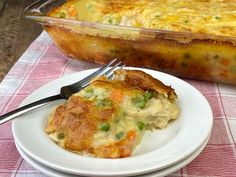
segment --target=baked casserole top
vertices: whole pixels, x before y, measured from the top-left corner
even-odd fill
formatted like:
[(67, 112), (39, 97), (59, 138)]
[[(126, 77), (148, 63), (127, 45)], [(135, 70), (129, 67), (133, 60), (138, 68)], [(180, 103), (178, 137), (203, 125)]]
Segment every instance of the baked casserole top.
[(49, 12), (49, 16), (61, 18), (73, 19), (83, 21), (95, 22), (114, 25), (121, 25), (142, 28), (183, 32), (188, 32), (229, 36), (233, 37), (236, 36), (236, 0), (169, 0), (129, 0), (125, 1), (121, 0), (70, 0), (61, 6)]

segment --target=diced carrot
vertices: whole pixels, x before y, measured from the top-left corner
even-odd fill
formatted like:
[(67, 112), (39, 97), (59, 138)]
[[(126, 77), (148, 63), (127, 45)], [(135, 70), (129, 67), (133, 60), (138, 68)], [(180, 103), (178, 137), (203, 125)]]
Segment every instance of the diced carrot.
[(131, 156), (132, 152), (132, 151), (131, 147), (120, 147), (120, 156), (121, 158), (126, 157), (127, 157)]
[(230, 64), (230, 60), (226, 58), (224, 58), (220, 60), (220, 63), (224, 65), (225, 65), (225, 66)]
[(122, 101), (123, 97), (123, 93), (121, 91), (113, 89), (111, 93), (111, 97), (112, 101), (116, 103), (120, 103)]
[(136, 131), (134, 130), (130, 130), (127, 134), (127, 138), (130, 140), (134, 140), (136, 136)]
[(131, 155), (132, 153), (132, 149), (135, 141), (134, 141), (136, 137), (136, 131), (134, 130), (130, 130), (127, 134), (125, 139), (121, 142), (120, 143), (119, 149), (120, 153), (120, 157), (127, 157)]
[(69, 14), (74, 17), (77, 16), (78, 13), (76, 9), (72, 7), (68, 7), (70, 8), (67, 10), (69, 10)]
[(136, 135), (137, 135), (135, 130), (130, 130), (126, 135), (126, 137), (120, 141), (115, 143), (116, 144), (111, 144), (104, 147), (104, 146), (99, 147), (95, 149), (94, 148), (94, 153), (99, 157), (112, 158), (121, 158), (130, 156), (132, 153), (133, 146), (135, 142)]
[(226, 72), (221, 72), (220, 75), (221, 77), (226, 79), (227, 77), (228, 79), (228, 73)]

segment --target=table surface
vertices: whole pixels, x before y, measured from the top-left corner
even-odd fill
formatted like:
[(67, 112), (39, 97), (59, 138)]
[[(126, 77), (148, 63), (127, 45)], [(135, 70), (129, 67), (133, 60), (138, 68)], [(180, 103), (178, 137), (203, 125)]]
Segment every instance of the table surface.
[[(198, 157), (191, 162), (191, 163), (170, 175), (169, 177), (179, 176), (190, 177), (214, 177), (218, 176), (223, 177), (236, 177), (236, 91), (235, 86), (223, 84), (200, 81), (192, 80), (184, 80), (200, 91), (208, 101), (212, 108), (214, 118), (212, 131), (210, 139), (207, 145)], [(27, 96), (42, 86), (56, 79), (64, 76), (73, 73), (92, 68), (98, 67), (96, 63), (91, 63), (80, 60), (73, 60), (60, 52), (45, 31), (30, 45), (30, 46), (17, 61), (4, 78), (0, 85), (0, 114), (6, 113), (17, 108)], [(19, 177), (27, 176), (28, 177), (45, 177), (45, 175), (41, 174), (42, 169), (33, 169), (30, 163), (22, 158), (17, 151), (11, 127), (11, 121), (4, 124), (0, 125), (0, 176), (8, 177), (12, 176)]]
[[(49, 82), (68, 74), (73, 73), (87, 69), (98, 67), (97, 64), (80, 61), (75, 61), (64, 55), (58, 50), (51, 40), (48, 35), (44, 32), (32, 43), (33, 40), (39, 35), (42, 30), (40, 26), (34, 22), (23, 18), (23, 8), (35, 0), (0, 0), (0, 85), (0, 114), (6, 113), (17, 108), (28, 95)], [(212, 108), (214, 117), (213, 127), (210, 139), (206, 147), (199, 156), (186, 166), (170, 175), (171, 176), (180, 176), (191, 177), (195, 176), (202, 177), (208, 176), (210, 177), (221, 176), (230, 177), (236, 176), (236, 88), (235, 86), (191, 80), (185, 80), (190, 84), (199, 90), (205, 96)], [(23, 159), (17, 151), (11, 128), (11, 120), (7, 123), (0, 125), (0, 176), (8, 177), (12, 176), (21, 177), (25, 176), (30, 177), (45, 177), (41, 172), (34, 168)]]
[(42, 30), (40, 25), (30, 20), (24, 18), (23, 13), (24, 8), (36, 0), (0, 0), (0, 42), (0, 83), (4, 77), (13, 65), (32, 42), (40, 33)]

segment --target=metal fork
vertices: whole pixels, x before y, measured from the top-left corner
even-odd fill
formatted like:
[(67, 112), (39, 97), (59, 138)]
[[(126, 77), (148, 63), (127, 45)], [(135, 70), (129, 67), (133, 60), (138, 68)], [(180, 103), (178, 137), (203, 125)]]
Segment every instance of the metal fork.
[(16, 118), (16, 117), (25, 113), (29, 111), (42, 106), (52, 101), (58, 100), (61, 99), (67, 99), (73, 94), (79, 91), (84, 88), (89, 84), (92, 79), (98, 76), (105, 75), (109, 78), (113, 77), (112, 76), (112, 73), (116, 68), (120, 66), (121, 68), (125, 66), (120, 64), (122, 63), (116, 59), (115, 59), (110, 62), (97, 70), (83, 79), (77, 82), (70, 85), (65, 86), (61, 87), (60, 92), (59, 94), (52, 96), (47, 97), (42, 99), (26, 105), (7, 113), (0, 116), (0, 124), (2, 124), (12, 119)]

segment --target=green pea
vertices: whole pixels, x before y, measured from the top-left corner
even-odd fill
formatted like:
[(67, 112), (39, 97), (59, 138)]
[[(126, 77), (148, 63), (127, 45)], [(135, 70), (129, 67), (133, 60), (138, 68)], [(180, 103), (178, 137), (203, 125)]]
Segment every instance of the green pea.
[(153, 91), (146, 91), (144, 95), (145, 102), (146, 101), (147, 101), (151, 99), (153, 97), (154, 93)]
[(137, 107), (141, 109), (145, 108), (145, 102), (146, 104), (145, 99), (146, 98), (141, 97), (137, 97), (137, 98), (132, 99), (133, 104)]
[(215, 54), (213, 58), (215, 59), (219, 59), (219, 55), (217, 54)]
[(185, 59), (190, 59), (191, 58), (191, 54), (189, 53), (185, 53), (184, 56)]
[(57, 137), (60, 141), (61, 140), (65, 138), (65, 134), (63, 132), (59, 132), (61, 133), (58, 133)]
[(138, 128), (141, 132), (145, 127), (145, 124), (143, 122), (139, 121), (138, 123), (137, 121)]
[(109, 24), (113, 24), (113, 21), (112, 17), (107, 17), (107, 21)]
[(108, 99), (100, 99), (96, 100), (96, 105), (99, 107), (111, 107), (112, 105), (112, 101)]
[(87, 7), (87, 9), (90, 9), (94, 6), (92, 4), (88, 4)]
[(111, 48), (109, 51), (112, 53), (120, 53), (120, 51), (119, 50), (115, 48)]
[(181, 63), (181, 65), (183, 68), (187, 67), (187, 64), (185, 63)]
[(59, 14), (59, 18), (65, 18), (66, 16), (67, 15), (63, 12), (60, 12)]
[(100, 129), (101, 131), (105, 131), (105, 132), (109, 131), (110, 127), (109, 123), (107, 122), (105, 122), (101, 124)]
[(88, 99), (92, 97), (94, 93), (94, 92), (93, 88), (89, 88), (86, 90), (85, 91), (84, 97)]
[(220, 20), (222, 18), (218, 16), (215, 16), (215, 17), (216, 20)]
[(124, 132), (120, 132), (116, 134), (116, 138), (119, 139), (120, 139), (124, 136)]
[(183, 22), (187, 23), (190, 21), (186, 20)]

